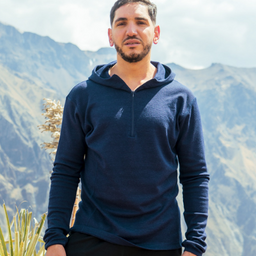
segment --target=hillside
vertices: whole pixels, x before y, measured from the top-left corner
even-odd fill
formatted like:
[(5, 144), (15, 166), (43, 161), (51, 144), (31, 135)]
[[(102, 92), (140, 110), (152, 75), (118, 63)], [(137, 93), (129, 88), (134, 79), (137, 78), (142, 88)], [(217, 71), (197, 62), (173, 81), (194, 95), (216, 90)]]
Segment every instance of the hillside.
[(197, 97), (201, 112), (204, 131), (206, 150), (206, 154), (208, 166), (211, 175), (210, 188), (210, 201), (209, 222), (207, 231), (209, 248), (207, 255), (237, 255), (241, 256), (250, 255), (255, 255), (256, 251), (256, 232), (255, 228), (256, 224), (254, 213), (256, 209), (256, 123), (255, 114), (256, 116), (256, 68), (246, 69), (227, 66), (220, 64), (212, 64), (209, 68), (201, 70), (187, 70), (173, 64), (169, 64), (175, 71), (177, 75), (177, 79), (191, 88)]
[[(43, 134), (38, 130), (37, 126), (43, 123), (42, 110), (43, 98), (49, 98), (59, 100), (64, 103), (65, 96), (72, 87), (79, 82), (86, 79), (90, 75), (92, 67), (99, 63), (105, 63), (116, 58), (114, 49), (104, 48), (96, 52), (82, 51), (75, 45), (59, 43), (48, 37), (42, 37), (35, 34), (26, 32), (22, 33), (13, 27), (0, 23), (0, 162), (0, 202), (4, 201), (9, 208), (10, 214), (16, 206), (31, 207), (36, 217), (47, 211), (47, 200), (52, 162), (49, 154), (40, 148), (41, 143), (50, 139), (47, 134)], [(197, 97), (201, 112), (205, 139), (207, 163), (211, 175), (210, 188), (210, 211), (207, 242), (209, 246), (206, 255), (211, 256), (222, 255), (251, 256), (256, 255), (256, 221), (254, 215), (256, 208), (256, 87), (256, 68), (239, 68), (218, 64), (213, 64), (208, 68), (200, 70), (188, 70), (171, 63), (169, 65), (176, 74), (176, 79), (190, 88)], [(3, 213), (0, 206), (0, 225), (3, 220)]]

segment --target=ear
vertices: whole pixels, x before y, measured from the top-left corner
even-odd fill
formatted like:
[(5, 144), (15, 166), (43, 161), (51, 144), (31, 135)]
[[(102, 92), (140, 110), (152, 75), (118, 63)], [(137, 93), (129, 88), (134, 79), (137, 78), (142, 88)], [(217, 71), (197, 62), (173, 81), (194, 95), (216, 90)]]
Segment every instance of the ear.
[(153, 43), (156, 44), (158, 43), (160, 36), (160, 26), (156, 26), (154, 29), (154, 34)]
[(112, 39), (112, 29), (110, 28), (108, 29), (108, 33), (109, 43), (112, 48), (114, 45), (114, 43)]

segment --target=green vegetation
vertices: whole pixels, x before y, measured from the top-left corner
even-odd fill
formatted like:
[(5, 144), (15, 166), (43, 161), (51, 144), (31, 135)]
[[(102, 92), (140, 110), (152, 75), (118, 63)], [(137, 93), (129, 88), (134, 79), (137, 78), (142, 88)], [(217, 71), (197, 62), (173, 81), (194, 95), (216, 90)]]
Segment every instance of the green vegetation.
[(8, 232), (8, 237), (9, 238), (5, 239), (1, 228), (0, 226), (0, 256), (41, 256), (45, 255), (44, 243), (40, 235), (46, 218), (46, 214), (43, 214), (39, 223), (34, 219), (36, 225), (32, 226), (32, 212), (27, 211), (29, 210), (22, 209), (18, 213), (18, 209), (11, 222), (10, 222), (9, 218), (5, 204), (3, 206), (5, 214), (6, 223)]

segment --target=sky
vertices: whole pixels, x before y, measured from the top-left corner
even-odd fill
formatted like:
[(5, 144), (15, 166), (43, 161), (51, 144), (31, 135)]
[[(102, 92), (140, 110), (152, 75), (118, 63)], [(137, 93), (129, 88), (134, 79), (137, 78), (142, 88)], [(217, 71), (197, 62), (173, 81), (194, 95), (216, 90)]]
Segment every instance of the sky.
[[(173, 62), (186, 68), (197, 69), (209, 67), (213, 63), (219, 63), (239, 67), (256, 67), (256, 1), (251, 0), (152, 0), (158, 7), (157, 25), (160, 25), (161, 31), (160, 40), (158, 44), (153, 46), (152, 55), (152, 60), (156, 60), (164, 63), (169, 63)], [(48, 36), (56, 41), (65, 43), (69, 42), (75, 44), (82, 50), (90, 50), (95, 51), (102, 47), (109, 47), (108, 40), (107, 31), (110, 26), (109, 21), (109, 12), (115, 0), (0, 0), (0, 22), (14, 26), (21, 32), (26, 31), (36, 33), (43, 36)]]

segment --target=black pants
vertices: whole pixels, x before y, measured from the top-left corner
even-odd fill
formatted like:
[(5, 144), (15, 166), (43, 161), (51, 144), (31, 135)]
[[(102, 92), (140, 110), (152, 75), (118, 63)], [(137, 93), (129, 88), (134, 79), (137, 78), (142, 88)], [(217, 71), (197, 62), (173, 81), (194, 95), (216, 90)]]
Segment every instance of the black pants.
[(181, 249), (171, 250), (157, 250), (159, 251), (152, 250), (148, 250), (135, 247), (126, 246), (113, 244), (97, 238), (89, 235), (78, 233), (71, 233), (67, 244), (65, 249), (66, 249), (67, 256), (181, 256)]

